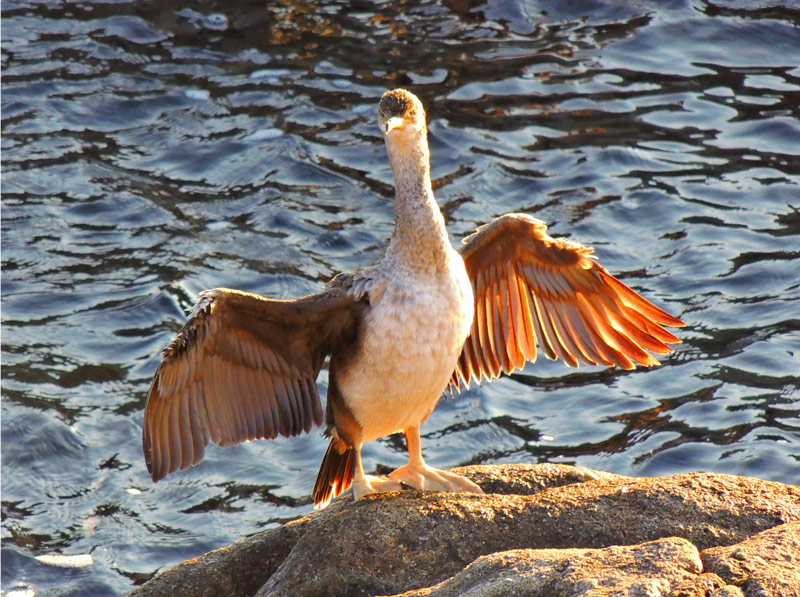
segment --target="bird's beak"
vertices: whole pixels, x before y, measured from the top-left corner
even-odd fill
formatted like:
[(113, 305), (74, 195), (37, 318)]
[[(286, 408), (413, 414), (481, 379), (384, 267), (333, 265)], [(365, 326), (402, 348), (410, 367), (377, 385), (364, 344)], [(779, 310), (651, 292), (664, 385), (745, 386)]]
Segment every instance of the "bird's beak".
[(406, 120), (402, 117), (398, 116), (394, 116), (386, 120), (385, 127), (385, 134), (387, 134), (391, 131), (396, 130), (402, 130), (406, 124)]

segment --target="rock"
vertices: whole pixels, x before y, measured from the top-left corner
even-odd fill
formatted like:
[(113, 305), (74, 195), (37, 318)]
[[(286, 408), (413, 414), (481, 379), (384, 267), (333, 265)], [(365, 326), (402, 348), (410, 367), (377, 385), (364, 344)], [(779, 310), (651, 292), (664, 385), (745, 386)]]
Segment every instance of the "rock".
[[(800, 489), (793, 496), (786, 486), (761, 482), (749, 483), (741, 478), (697, 473), (654, 479), (608, 478), (554, 487), (530, 496), (509, 495), (425, 494), (413, 491), (369, 496), (310, 527), (258, 596), (389, 594), (432, 585), (452, 576), (481, 555), (518, 548), (598, 548), (613, 545), (630, 545), (667, 537), (683, 537), (701, 549), (735, 543), (761, 530), (780, 524), (789, 516), (800, 521)], [(342, 566), (342, 554), (346, 554), (347, 566)]]
[(708, 594), (708, 597), (745, 597), (744, 593), (738, 587), (731, 585), (727, 585), (719, 589)]
[[(429, 493), (410, 491), (371, 495), (354, 503), (350, 497), (278, 529), (269, 530), (166, 571), (133, 592), (137, 597), (168, 594), (177, 595), (287, 596), (396, 594), (406, 591), (446, 591), (482, 572), (496, 572), (499, 580), (517, 567), (525, 570), (525, 582), (535, 583), (544, 574), (564, 588), (575, 579), (575, 591), (593, 582), (640, 588), (618, 594), (665, 595), (657, 583), (663, 581), (673, 595), (736, 595), (736, 587), (725, 587), (720, 577), (691, 567), (684, 552), (688, 542), (695, 551), (743, 543), (763, 531), (800, 519), (800, 488), (748, 478), (702, 473), (636, 479), (558, 465), (468, 466), (458, 470), (494, 494), (485, 495)], [(561, 570), (554, 562), (549, 573), (541, 553), (556, 563), (559, 549), (583, 554), (582, 559), (601, 571), (580, 581), (581, 570)], [(612, 558), (632, 557), (656, 549), (661, 560), (637, 563), (613, 572)], [(637, 584), (636, 575), (647, 576), (642, 566), (649, 563), (661, 571), (650, 575), (657, 584)], [(486, 580), (466, 593), (470, 595), (493, 595), (494, 581)]]
[[(131, 593), (131, 597), (155, 597), (165, 595), (209, 597), (226, 595), (251, 597), (267, 581), (291, 550), (309, 523), (323, 520), (352, 505), (352, 497), (347, 495), (331, 504), (328, 508), (284, 525), (238, 541), (231, 545), (183, 562), (161, 573)], [(531, 495), (548, 488), (602, 478), (625, 478), (583, 468), (555, 464), (533, 465), (518, 465), (464, 467), (455, 470), (470, 477), (489, 492)]]
[(240, 540), (231, 545), (183, 562), (158, 575), (131, 593), (137, 597), (162, 597), (166, 595), (180, 597), (253, 596), (269, 578), (287, 556), (302, 534), (304, 523), (309, 519), (303, 518)]
[(546, 489), (601, 479), (625, 479), (629, 480), (633, 478), (593, 470), (584, 468), (557, 464), (509, 464), (498, 466), (487, 466), (483, 465), (454, 468), (453, 472), (466, 476), (479, 485), (486, 494), (523, 495), (533, 495)]
[[(680, 584), (684, 595), (706, 595), (706, 585), (699, 581), (702, 564), (696, 547), (684, 539), (668, 538), (633, 546), (614, 546), (601, 549), (552, 549), (536, 550), (528, 549), (499, 552), (481, 557), (453, 577), (433, 587), (403, 593), (401, 597), (460, 597), (464, 596), (503, 597), (511, 595), (539, 595), (573, 597), (596, 595), (668, 595)], [(702, 592), (686, 592), (689, 587), (698, 587)], [(724, 584), (719, 580), (717, 586)]]
[(800, 595), (800, 523), (795, 522), (781, 525), (757, 534), (732, 546), (708, 548), (701, 553), (705, 568), (717, 574), (729, 584), (739, 586), (747, 596), (762, 597)]

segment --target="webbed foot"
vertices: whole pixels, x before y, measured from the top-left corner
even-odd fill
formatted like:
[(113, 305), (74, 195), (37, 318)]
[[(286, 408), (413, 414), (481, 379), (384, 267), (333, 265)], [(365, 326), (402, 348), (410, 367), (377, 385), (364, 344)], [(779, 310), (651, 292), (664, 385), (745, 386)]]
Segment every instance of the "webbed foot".
[(424, 491), (443, 491), (484, 494), (483, 490), (479, 486), (463, 476), (443, 470), (430, 467), (423, 463), (419, 464), (410, 462), (390, 473), (389, 478), (399, 483)]
[(354, 480), (353, 485), (353, 491), (354, 499), (357, 500), (366, 495), (379, 492), (398, 490), (402, 489), (401, 483), (386, 476), (363, 475), (363, 478)]

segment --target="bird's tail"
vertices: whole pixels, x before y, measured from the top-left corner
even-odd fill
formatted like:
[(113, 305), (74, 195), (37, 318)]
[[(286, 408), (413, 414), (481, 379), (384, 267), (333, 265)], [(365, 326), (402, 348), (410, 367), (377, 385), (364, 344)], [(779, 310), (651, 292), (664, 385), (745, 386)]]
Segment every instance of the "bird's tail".
[(315, 509), (321, 509), (328, 505), (331, 500), (349, 489), (353, 482), (354, 470), (354, 448), (335, 436), (330, 443), (320, 468), (313, 492), (314, 505)]

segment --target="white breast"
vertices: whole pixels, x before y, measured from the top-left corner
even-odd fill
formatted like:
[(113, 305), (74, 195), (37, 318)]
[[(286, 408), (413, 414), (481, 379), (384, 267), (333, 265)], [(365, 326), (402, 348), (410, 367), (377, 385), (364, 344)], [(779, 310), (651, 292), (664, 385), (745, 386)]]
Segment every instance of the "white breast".
[(370, 296), (373, 301), (362, 325), (358, 354), (340, 374), (338, 381), (347, 405), (364, 430), (362, 441), (370, 441), (419, 423), (430, 414), (447, 385), (471, 325), (474, 307), (471, 286), (461, 256), (451, 249), (447, 268), (436, 275), (427, 275), (392, 264), (391, 276), (375, 278)]

